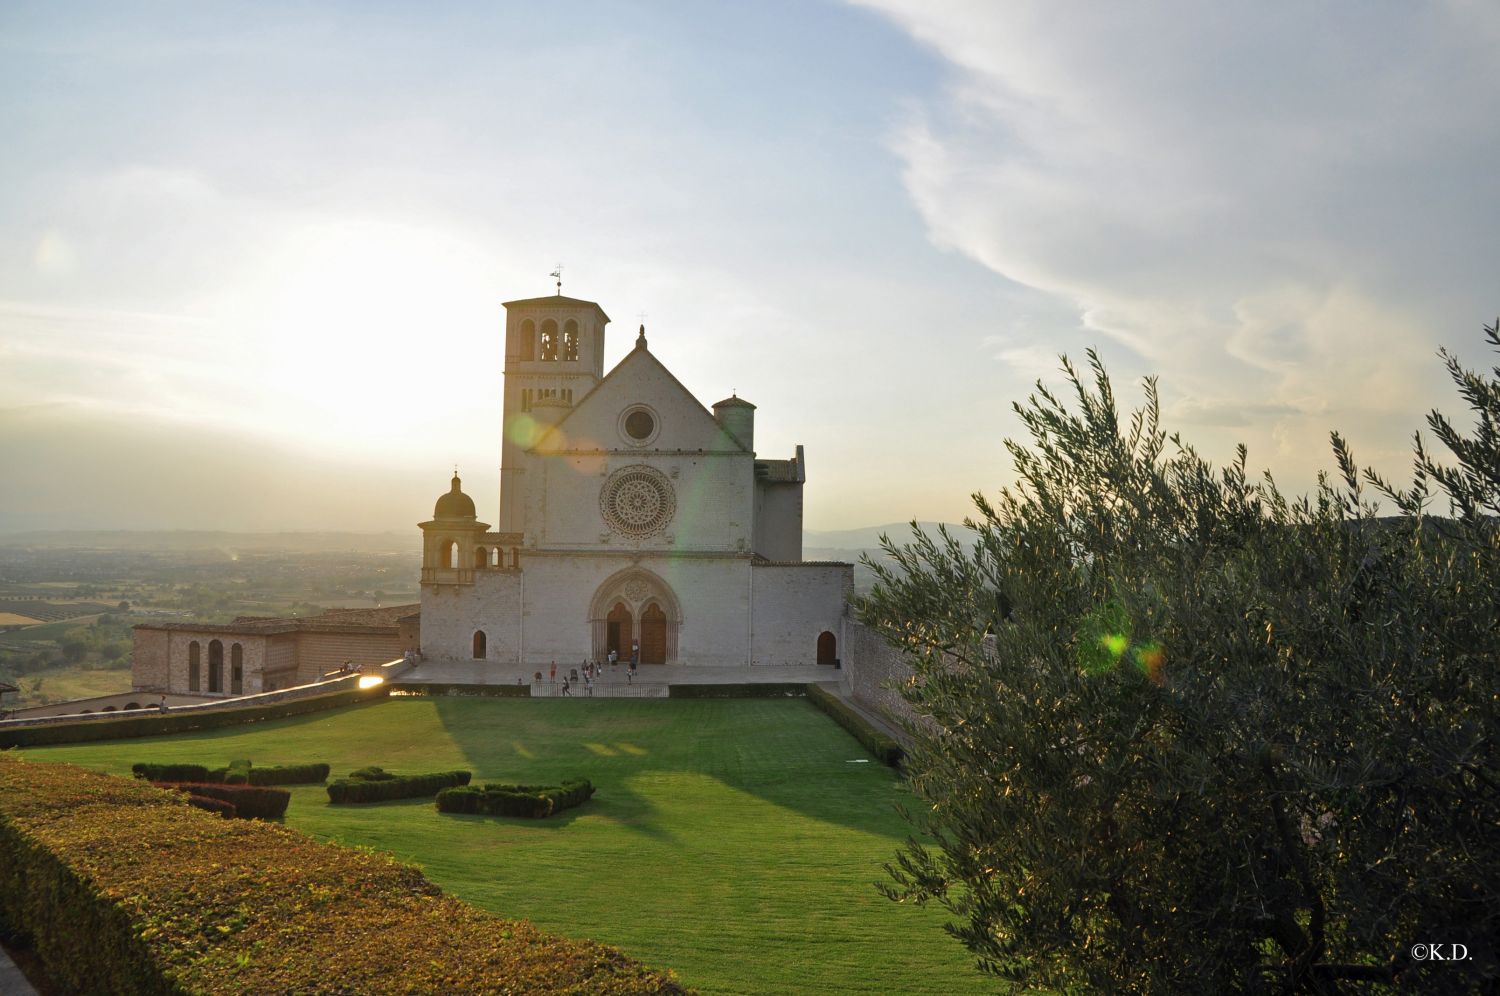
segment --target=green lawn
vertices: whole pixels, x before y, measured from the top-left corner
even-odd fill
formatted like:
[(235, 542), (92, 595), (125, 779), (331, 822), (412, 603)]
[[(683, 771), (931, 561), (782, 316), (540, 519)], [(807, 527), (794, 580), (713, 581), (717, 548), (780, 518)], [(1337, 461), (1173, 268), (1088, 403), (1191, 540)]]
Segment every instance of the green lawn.
[[(28, 673), (14, 679), (14, 683), (21, 691), (12, 699), (7, 699), (6, 708), (19, 708), (130, 691), (132, 687), (132, 674), (129, 668), (95, 669), (79, 664), (65, 664)], [(148, 696), (141, 699), (144, 705), (152, 699)]]
[(873, 889), (907, 830), (892, 805), (909, 797), (893, 772), (873, 762), (852, 737), (803, 700), (443, 700), (402, 699), (258, 726), (165, 738), (26, 750), (28, 759), (67, 761), (122, 774), (136, 761), (196, 761), (215, 766), (245, 756), (260, 764), (327, 761), (337, 775), (371, 763), (399, 773), (469, 767), (477, 781), (553, 783), (573, 774), (592, 779), (599, 793), (585, 805), (546, 822), (439, 814), (429, 800), (332, 808), (322, 786), (295, 787), (285, 822), (315, 835), (383, 849), (421, 865), (429, 877), (453, 893), (502, 915), (525, 917), (553, 933), (608, 942), (708, 993), (962, 993), (995, 991), (996, 983), (977, 974), (967, 953), (942, 931), (941, 911), (892, 904)]

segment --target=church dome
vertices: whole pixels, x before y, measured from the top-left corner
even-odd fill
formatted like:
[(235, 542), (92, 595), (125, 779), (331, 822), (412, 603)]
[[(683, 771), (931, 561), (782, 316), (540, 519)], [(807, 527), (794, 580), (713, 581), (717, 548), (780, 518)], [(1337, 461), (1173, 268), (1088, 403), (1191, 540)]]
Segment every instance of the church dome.
[(476, 509), (473, 500), (461, 490), (461, 481), (456, 472), (452, 479), (450, 491), (437, 498), (433, 518), (476, 518)]

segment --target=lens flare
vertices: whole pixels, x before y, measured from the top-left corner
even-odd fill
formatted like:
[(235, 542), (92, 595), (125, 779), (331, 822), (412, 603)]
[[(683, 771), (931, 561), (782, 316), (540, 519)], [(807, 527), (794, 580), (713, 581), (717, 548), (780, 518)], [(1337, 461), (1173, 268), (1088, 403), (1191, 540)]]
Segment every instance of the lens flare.
[(529, 448), (536, 440), (539, 434), (538, 424), (530, 415), (524, 413), (513, 415), (506, 427), (506, 434), (511, 441), (524, 448)]

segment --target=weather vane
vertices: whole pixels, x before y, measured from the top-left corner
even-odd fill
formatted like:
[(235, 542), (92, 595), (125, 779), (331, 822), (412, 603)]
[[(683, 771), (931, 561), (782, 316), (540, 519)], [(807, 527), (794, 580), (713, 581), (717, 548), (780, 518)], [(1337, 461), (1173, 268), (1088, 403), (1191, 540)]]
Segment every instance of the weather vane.
[(549, 275), (556, 280), (556, 294), (561, 297), (561, 284), (563, 264), (558, 263), (553, 271)]

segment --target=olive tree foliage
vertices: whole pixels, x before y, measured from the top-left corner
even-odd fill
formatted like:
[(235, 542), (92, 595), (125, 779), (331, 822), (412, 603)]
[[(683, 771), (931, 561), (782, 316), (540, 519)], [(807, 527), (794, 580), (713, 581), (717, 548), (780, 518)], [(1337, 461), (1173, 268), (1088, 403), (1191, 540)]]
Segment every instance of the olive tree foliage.
[[(1243, 445), (1232, 465), (1217, 470), (1161, 425), (1156, 382), (1144, 382), (1144, 404), (1122, 421), (1106, 370), (1091, 351), (1087, 372), (1064, 361), (1067, 395), (1043, 387), (1015, 409), (1030, 439), (1007, 442), (1018, 481), (992, 501), (976, 493), (969, 544), (941, 529), (888, 552), (861, 616), (909, 656), (913, 674), (901, 691), (916, 713), (907, 775), (923, 806), (910, 815), (917, 832), (889, 867), (891, 898), (941, 904), (954, 915), (948, 927), (992, 974), (1061, 992), (1455, 992), (1500, 990), (1493, 940), (1500, 935), (1500, 551), (1492, 517), (1500, 508), (1500, 367), (1491, 380), (1447, 362), (1479, 425), (1467, 436), (1435, 412), (1430, 425), (1457, 462), (1445, 467), (1418, 443), (1416, 480), (1404, 491), (1360, 470), (1343, 439), (1331, 436), (1335, 469), (1307, 497), (1286, 497), (1269, 477), (1250, 478)], [(1434, 961), (1414, 944), (1464, 945), (1468, 961)], [(1381, 519), (1372, 498), (1382, 492), (1405, 514)], [(1436, 491), (1446, 495), (1454, 518), (1428, 516)]]

